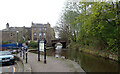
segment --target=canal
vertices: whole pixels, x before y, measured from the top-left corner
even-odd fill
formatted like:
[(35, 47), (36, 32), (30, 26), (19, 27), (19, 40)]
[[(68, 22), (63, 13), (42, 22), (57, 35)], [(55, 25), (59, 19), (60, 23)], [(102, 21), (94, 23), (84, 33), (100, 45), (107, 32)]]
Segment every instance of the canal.
[(55, 51), (51, 50), (48, 50), (48, 55), (50, 55), (51, 57), (51, 55), (56, 57), (57, 58), (63, 58), (72, 60), (78, 63), (85, 71), (86, 72), (120, 72), (120, 64), (118, 62), (108, 59), (106, 59), (102, 57), (96, 56), (86, 53), (77, 51), (74, 49), (55, 49)]
[(120, 64), (118, 64), (118, 62), (108, 59), (106, 59), (102, 57), (95, 56), (87, 53), (79, 52), (74, 49), (54, 49), (56, 50), (52, 49), (48, 49), (50, 50), (47, 50), (47, 56), (53, 56), (57, 58), (61, 58), (68, 59), (72, 60), (76, 62), (82, 67), (85, 72), (120, 72)]
[(96, 56), (86, 53), (76, 51), (68, 49), (64, 50), (61, 51), (61, 56), (65, 56), (66, 59), (69, 59), (74, 61), (78, 63), (85, 71), (86, 72), (120, 72), (120, 64), (119, 64), (115, 61), (108, 59), (107, 59), (100, 57)]

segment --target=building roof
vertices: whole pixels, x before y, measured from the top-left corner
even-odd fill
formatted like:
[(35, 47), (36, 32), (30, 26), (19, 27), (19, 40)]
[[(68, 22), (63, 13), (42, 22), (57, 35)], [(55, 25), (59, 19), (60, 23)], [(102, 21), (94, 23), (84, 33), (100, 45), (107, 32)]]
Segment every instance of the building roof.
[(26, 26), (22, 27), (9, 27), (8, 29), (4, 29), (1, 31), (23, 31), (23, 29), (32, 29), (29, 27), (24, 27)]
[(9, 29), (4, 29), (1, 31), (18, 31), (16, 30), (21, 31), (23, 30), (23, 27), (9, 27)]
[(30, 27), (35, 27), (46, 26), (47, 24), (35, 23), (32, 22), (32, 26)]

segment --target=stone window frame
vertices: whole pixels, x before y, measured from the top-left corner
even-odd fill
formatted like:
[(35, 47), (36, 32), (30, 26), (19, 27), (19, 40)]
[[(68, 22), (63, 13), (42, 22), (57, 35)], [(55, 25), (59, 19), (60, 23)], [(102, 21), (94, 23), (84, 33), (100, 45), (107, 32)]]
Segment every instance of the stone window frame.
[(44, 36), (47, 34), (44, 32), (43, 35)]
[(35, 37), (37, 34), (36, 32), (33, 33)]
[(34, 31), (36, 31), (36, 28), (34, 28)]
[(41, 31), (40, 33), (39, 31), (39, 37), (43, 36), (42, 35)]
[(10, 36), (13, 36), (13, 33), (10, 33)]
[(44, 30), (46, 31), (47, 29), (45, 26)]
[(39, 28), (40, 31), (42, 31), (42, 28)]

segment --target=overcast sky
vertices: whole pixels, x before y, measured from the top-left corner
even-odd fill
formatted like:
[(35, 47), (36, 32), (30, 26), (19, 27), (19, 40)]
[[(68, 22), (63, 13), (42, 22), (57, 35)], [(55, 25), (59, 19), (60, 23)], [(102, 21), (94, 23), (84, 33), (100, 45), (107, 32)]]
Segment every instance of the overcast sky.
[(46, 24), (48, 22), (50, 23), (52, 27), (55, 26), (57, 21), (60, 16), (60, 14), (62, 11), (66, 0), (0, 0), (0, 30), (5, 28), (6, 27), (6, 23), (9, 23), (10, 27), (12, 26), (13, 27), (24, 27), (22, 26), (30, 27), (31, 25), (32, 20), (35, 23), (41, 23)]

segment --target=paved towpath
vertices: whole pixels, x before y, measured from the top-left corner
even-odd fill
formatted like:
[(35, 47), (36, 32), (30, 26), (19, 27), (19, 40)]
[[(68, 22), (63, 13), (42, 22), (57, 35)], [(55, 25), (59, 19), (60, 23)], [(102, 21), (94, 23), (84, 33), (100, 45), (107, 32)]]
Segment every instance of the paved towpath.
[(38, 61), (37, 57), (38, 59), (37, 54), (28, 52), (28, 62), (31, 66), (32, 68), (32, 72), (84, 72), (84, 71), (79, 65), (72, 61), (59, 58), (56, 58), (51, 56), (47, 56), (47, 64), (44, 64), (44, 58), (45, 57), (41, 56), (41, 61), (38, 62)]

